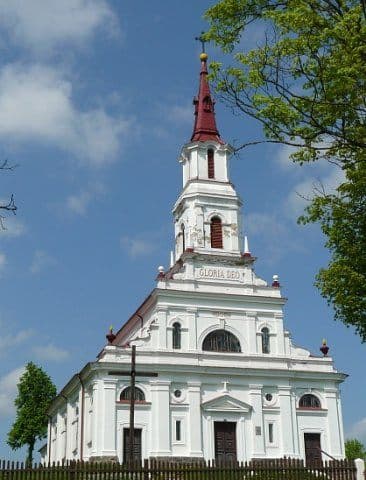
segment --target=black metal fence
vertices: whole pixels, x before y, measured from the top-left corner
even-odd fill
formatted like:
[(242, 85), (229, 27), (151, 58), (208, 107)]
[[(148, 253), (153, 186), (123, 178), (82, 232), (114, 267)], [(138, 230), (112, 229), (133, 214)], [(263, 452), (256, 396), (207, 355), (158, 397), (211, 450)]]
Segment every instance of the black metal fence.
[(47, 464), (35, 464), (30, 466), (20, 462), (0, 461), (0, 480), (225, 480), (347, 480), (356, 480), (356, 468), (353, 461), (344, 460), (323, 462), (320, 466), (313, 467), (305, 466), (303, 460), (293, 459), (274, 459), (272, 460), (258, 460), (249, 462), (225, 464), (218, 462), (201, 462), (182, 464), (160, 461), (148, 460), (130, 465), (108, 462), (84, 462), (76, 461)]

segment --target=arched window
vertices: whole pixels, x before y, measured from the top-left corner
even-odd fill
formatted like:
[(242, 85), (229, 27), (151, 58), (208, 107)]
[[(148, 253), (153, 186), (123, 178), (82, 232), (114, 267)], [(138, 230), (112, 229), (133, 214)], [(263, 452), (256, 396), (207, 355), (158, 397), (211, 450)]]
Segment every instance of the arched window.
[(173, 325), (172, 339), (172, 343), (173, 349), (181, 349), (181, 327), (180, 323), (176, 322)]
[(319, 400), (315, 395), (311, 394), (304, 394), (300, 399), (299, 404), (299, 408), (305, 408), (320, 409), (321, 405)]
[[(121, 393), (120, 397), (120, 401), (130, 402), (131, 398), (131, 387), (129, 386), (124, 389)], [(139, 401), (141, 402), (145, 401), (145, 397), (144, 393), (140, 388), (136, 387), (135, 388), (134, 390), (135, 394), (135, 401)]]
[(241, 348), (240, 343), (236, 336), (232, 334), (232, 333), (222, 329), (223, 330), (216, 330), (212, 332), (207, 335), (203, 342), (202, 348), (204, 351), (227, 352), (241, 352)]
[(214, 153), (213, 149), (208, 149), (207, 154), (208, 172), (208, 178), (210, 179), (214, 179), (215, 177), (214, 155)]
[(266, 327), (265, 327), (261, 329), (262, 351), (262, 353), (267, 354), (271, 353), (270, 352), (270, 340), (269, 329)]
[(185, 252), (185, 228), (183, 222), (181, 226), (182, 243), (182, 251)]
[(211, 220), (210, 228), (211, 244), (211, 248), (223, 248), (223, 244), (222, 227), (221, 219), (218, 217), (213, 217)]

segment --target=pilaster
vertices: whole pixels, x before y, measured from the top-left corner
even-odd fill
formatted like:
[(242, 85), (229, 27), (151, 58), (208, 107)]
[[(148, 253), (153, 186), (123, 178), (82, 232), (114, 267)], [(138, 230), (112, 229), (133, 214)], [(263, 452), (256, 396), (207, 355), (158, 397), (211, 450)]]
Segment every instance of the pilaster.
[(94, 381), (92, 384), (92, 388), (93, 404), (92, 408), (91, 429), (91, 448), (90, 452), (91, 456), (97, 456), (98, 452), (98, 447), (100, 448), (99, 444), (100, 442), (100, 435), (98, 431), (98, 419), (100, 415), (100, 401), (99, 394), (98, 381)]
[(326, 406), (328, 410), (328, 415), (327, 420), (329, 445), (328, 447), (331, 455), (337, 457), (342, 455), (342, 451), (343, 449), (341, 443), (342, 434), (341, 429), (338, 407), (338, 390), (335, 388), (324, 388), (324, 394), (326, 402)]
[(280, 430), (282, 449), (282, 456), (294, 456), (295, 452), (295, 440), (294, 435), (295, 429), (293, 423), (292, 403), (291, 396), (291, 386), (278, 386), (278, 392), (280, 408)]
[(73, 409), (70, 400), (68, 399), (66, 406), (66, 434), (67, 438), (66, 443), (66, 458), (68, 459), (72, 458), (72, 452), (71, 448), (72, 438), (72, 433)]
[(160, 349), (164, 349), (164, 351), (167, 347), (167, 308), (165, 307), (158, 307), (157, 309), (158, 325), (159, 330), (158, 331), (158, 335), (159, 343), (158, 348)]
[(150, 381), (151, 391), (151, 435), (150, 442), (151, 448), (150, 455), (155, 457), (162, 456), (171, 456), (170, 431), (170, 381), (156, 380), (154, 381)]
[(193, 457), (199, 457), (203, 456), (202, 439), (202, 429), (201, 406), (201, 382), (187, 382), (188, 392), (189, 414), (189, 434), (188, 434), (190, 450), (189, 455)]
[[(291, 407), (292, 425), (292, 429), (294, 441), (294, 454), (300, 457), (300, 440), (299, 436), (300, 434), (298, 425), (297, 412), (297, 399), (296, 394), (293, 390), (291, 393)], [(285, 431), (283, 434), (285, 435)]]
[(264, 426), (263, 418), (262, 403), (262, 385), (256, 384), (249, 384), (249, 391), (250, 403), (253, 408), (252, 416), (253, 434), (253, 447), (252, 458), (261, 458), (265, 456)]
[(245, 311), (246, 328), (247, 332), (246, 336), (248, 342), (249, 354), (254, 354), (258, 353), (257, 348), (257, 333), (256, 335), (257, 325), (256, 318), (257, 312), (248, 311), (246, 313)]
[(117, 379), (104, 379), (103, 384), (103, 417), (104, 421), (103, 423), (102, 448), (101, 452), (103, 456), (109, 456), (116, 457), (116, 389)]
[(196, 351), (197, 349), (197, 343), (198, 339), (197, 338), (197, 309), (195, 308), (188, 308), (186, 312), (187, 317), (188, 329), (188, 346), (189, 350), (193, 350)]

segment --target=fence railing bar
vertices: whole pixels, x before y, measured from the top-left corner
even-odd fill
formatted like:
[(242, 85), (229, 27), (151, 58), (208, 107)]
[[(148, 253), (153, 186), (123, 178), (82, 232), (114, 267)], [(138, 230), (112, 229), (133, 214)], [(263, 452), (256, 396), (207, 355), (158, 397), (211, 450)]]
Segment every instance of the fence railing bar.
[(257, 459), (240, 463), (236, 461), (226, 462), (210, 460), (204, 461), (195, 460), (187, 463), (177, 463), (170, 460), (159, 461), (155, 459), (146, 459), (142, 461), (135, 461), (129, 465), (112, 462), (66, 461), (30, 465), (19, 461), (0, 460), (0, 480), (212, 480), (242, 480), (246, 479), (261, 480), (300, 480), (306, 479), (313, 480), (356, 480), (356, 466), (353, 460), (326, 460), (314, 466), (305, 465), (302, 459), (279, 458), (277, 459)]

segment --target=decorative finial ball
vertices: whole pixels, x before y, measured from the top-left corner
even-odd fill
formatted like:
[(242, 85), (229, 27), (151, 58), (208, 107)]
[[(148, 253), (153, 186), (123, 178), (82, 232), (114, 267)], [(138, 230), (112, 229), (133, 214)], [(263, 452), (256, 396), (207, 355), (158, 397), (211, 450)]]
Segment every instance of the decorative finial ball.
[(163, 266), (159, 266), (158, 269), (159, 273), (164, 273), (164, 267)]
[(277, 275), (273, 275), (273, 281), (278, 282), (279, 278), (279, 276)]
[(328, 348), (327, 343), (325, 339), (322, 340), (322, 346), (321, 344), (320, 350), (323, 354), (324, 357), (327, 356), (327, 355), (329, 351), (329, 346)]
[(208, 57), (207, 53), (204, 52), (200, 54), (200, 60), (202, 61), (206, 61)]

